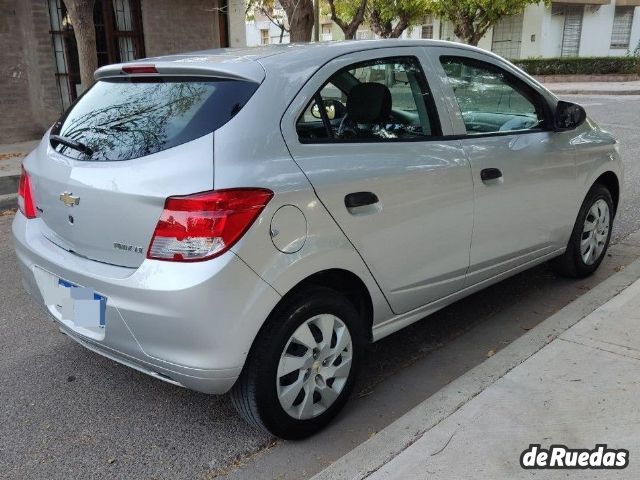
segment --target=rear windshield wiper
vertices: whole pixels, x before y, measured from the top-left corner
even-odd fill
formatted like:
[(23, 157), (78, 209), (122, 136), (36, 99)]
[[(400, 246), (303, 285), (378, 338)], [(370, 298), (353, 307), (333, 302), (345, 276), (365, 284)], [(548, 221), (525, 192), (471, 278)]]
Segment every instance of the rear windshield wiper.
[(53, 144), (61, 144), (67, 147), (81, 152), (85, 154), (90, 157), (92, 156), (94, 152), (93, 149), (82, 143), (73, 139), (67, 137), (56, 135), (50, 135), (50, 142)]

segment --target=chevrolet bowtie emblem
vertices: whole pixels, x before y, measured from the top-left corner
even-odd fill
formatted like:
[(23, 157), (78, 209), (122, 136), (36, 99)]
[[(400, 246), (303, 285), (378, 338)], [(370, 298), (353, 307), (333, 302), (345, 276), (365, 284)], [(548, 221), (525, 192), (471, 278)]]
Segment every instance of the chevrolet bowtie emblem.
[(61, 201), (68, 207), (72, 207), (79, 204), (80, 200), (80, 197), (74, 196), (69, 192), (63, 192), (59, 197), (60, 201)]

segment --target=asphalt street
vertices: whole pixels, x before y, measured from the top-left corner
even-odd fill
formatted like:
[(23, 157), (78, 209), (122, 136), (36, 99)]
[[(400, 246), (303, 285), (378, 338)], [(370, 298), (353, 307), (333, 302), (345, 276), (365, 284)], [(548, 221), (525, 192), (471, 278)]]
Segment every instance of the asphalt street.
[(281, 442), (248, 426), (235, 414), (227, 397), (206, 396), (163, 383), (89, 352), (58, 332), (46, 316), (23, 292), (10, 236), (11, 215), (0, 218), (0, 479), (79, 479), (100, 478), (121, 479), (262, 478), (295, 479), (307, 478), (456, 378), (640, 255), (639, 243), (623, 241), (626, 236), (640, 227), (640, 167), (636, 159), (640, 146), (640, 97), (571, 97), (584, 105), (595, 120), (619, 137), (626, 168), (624, 203), (614, 229), (615, 246), (595, 277), (577, 282), (556, 277), (543, 265), (472, 296), (376, 344), (369, 350), (359, 384), (348, 406), (331, 427), (314, 438), (301, 442)]

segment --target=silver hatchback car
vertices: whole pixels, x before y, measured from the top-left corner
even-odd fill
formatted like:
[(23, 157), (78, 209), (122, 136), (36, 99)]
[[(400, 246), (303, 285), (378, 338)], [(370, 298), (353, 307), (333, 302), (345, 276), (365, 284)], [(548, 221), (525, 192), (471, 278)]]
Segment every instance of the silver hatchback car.
[(565, 275), (580, 277), (594, 273), (606, 251), (620, 195), (622, 168), (615, 139), (592, 122), (581, 107), (559, 100), (531, 77), (500, 57), (476, 48), (446, 42), (386, 40), (207, 51), (108, 66), (96, 71), (96, 82), (45, 135), (39, 147), (25, 159), (13, 232), (26, 288), (65, 334), (93, 351), (172, 384), (214, 394), (229, 392), (239, 412), (252, 423), (284, 438), (302, 438), (324, 427), (346, 403), (366, 346), (473, 292), (547, 260)]

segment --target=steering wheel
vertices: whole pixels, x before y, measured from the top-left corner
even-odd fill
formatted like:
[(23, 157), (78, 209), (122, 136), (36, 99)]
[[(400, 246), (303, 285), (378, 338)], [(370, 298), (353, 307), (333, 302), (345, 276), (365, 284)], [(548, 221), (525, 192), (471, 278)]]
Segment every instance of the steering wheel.
[(341, 121), (337, 130), (336, 135), (339, 138), (353, 138), (357, 136), (357, 126), (352, 124), (353, 123), (346, 112)]

